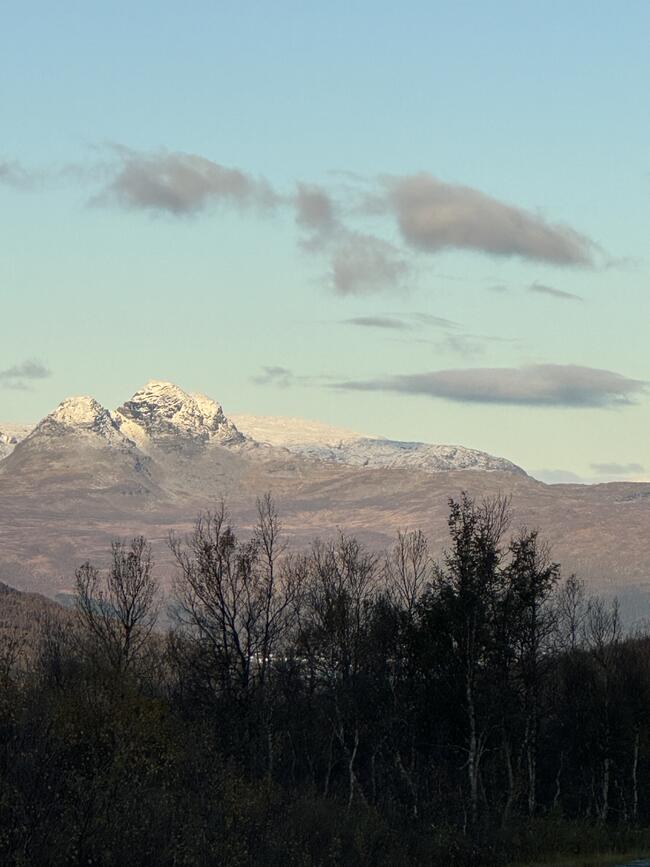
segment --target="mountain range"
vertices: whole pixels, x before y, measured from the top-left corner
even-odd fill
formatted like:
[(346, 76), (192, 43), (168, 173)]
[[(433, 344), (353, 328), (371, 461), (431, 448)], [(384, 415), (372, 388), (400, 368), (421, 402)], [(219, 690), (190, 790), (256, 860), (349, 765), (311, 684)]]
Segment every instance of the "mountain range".
[(198, 513), (225, 498), (236, 524), (245, 530), (252, 522), (256, 496), (270, 490), (276, 498), (286, 533), (292, 545), (306, 545), (314, 536), (328, 536), (339, 527), (356, 535), (371, 547), (386, 547), (400, 528), (421, 528), (429, 535), (432, 554), (439, 557), (445, 546), (448, 499), (464, 490), (477, 497), (499, 493), (511, 495), (515, 523), (538, 526), (566, 571), (577, 571), (596, 589), (635, 598), (650, 589), (650, 483), (614, 483), (588, 486), (543, 484), (506, 459), (458, 446), (398, 442), (302, 420), (244, 415), (227, 416), (220, 405), (204, 395), (191, 394), (168, 382), (151, 381), (112, 412), (90, 397), (68, 398), (34, 427), (0, 423), (0, 581), (53, 595), (70, 588), (75, 566), (87, 558), (103, 563), (112, 537), (144, 533), (152, 540), (161, 572), (167, 579), (170, 567), (165, 539), (170, 530), (187, 531)]

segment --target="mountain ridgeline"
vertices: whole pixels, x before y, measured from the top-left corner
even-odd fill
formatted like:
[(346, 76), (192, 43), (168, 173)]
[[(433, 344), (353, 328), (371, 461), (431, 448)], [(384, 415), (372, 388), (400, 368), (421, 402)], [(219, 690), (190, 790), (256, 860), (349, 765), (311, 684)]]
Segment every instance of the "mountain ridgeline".
[(268, 419), (242, 414), (243, 432), (226, 417), (220, 404), (203, 394), (189, 393), (169, 382), (151, 381), (112, 413), (92, 398), (85, 396), (66, 399), (30, 432), (27, 426), (4, 426), (0, 423), (0, 442), (4, 443), (5, 457), (22, 441), (40, 434), (87, 432), (117, 444), (116, 431), (145, 453), (156, 447), (179, 450), (188, 445), (221, 445), (262, 444), (283, 448), (292, 453), (316, 460), (356, 466), (379, 467), (409, 467), (431, 472), (462, 469), (524, 473), (522, 469), (506, 459), (493, 456), (481, 451), (458, 446), (396, 441), (351, 432), (294, 419), (283, 426), (281, 419)]
[(278, 503), (289, 542), (295, 548), (314, 537), (329, 538), (338, 526), (356, 534), (364, 543), (377, 550), (390, 543), (399, 529), (422, 529), (430, 539), (433, 552), (440, 557), (445, 547), (447, 501), (462, 491), (479, 498), (500, 493), (510, 495), (518, 522), (541, 528), (554, 542), (556, 553), (569, 570), (578, 572), (595, 589), (617, 591), (632, 600), (631, 608), (638, 608), (638, 596), (646, 593), (650, 571), (650, 552), (644, 542), (650, 522), (650, 484), (622, 483), (593, 486), (543, 484), (506, 459), (459, 446), (393, 441), (304, 421), (244, 415), (229, 417), (218, 403), (204, 395), (187, 392), (169, 382), (151, 381), (113, 411), (89, 396), (68, 398), (34, 427), (0, 424), (0, 579), (12, 585), (53, 595), (70, 588), (70, 577), (83, 556), (103, 557), (113, 538), (140, 532), (152, 540), (161, 567), (169, 560), (164, 542), (171, 528), (187, 531), (198, 513), (225, 498), (239, 527), (249, 527), (254, 517), (250, 505), (260, 493), (270, 490)]

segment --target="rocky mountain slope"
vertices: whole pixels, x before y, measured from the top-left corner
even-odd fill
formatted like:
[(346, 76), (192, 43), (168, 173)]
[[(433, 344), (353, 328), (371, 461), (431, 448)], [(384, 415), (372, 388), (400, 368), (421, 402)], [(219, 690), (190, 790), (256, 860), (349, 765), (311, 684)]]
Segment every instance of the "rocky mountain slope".
[(310, 436), (298, 430), (293, 441), (287, 441), (285, 420), (257, 422), (240, 416), (230, 421), (220, 406), (204, 396), (188, 394), (168, 383), (151, 382), (112, 413), (88, 396), (64, 401), (0, 461), (0, 581), (53, 595), (71, 586), (74, 567), (87, 558), (103, 563), (112, 537), (143, 533), (153, 539), (159, 571), (168, 581), (171, 567), (165, 540), (170, 529), (188, 530), (198, 512), (225, 498), (237, 523), (244, 528), (252, 523), (255, 498), (269, 489), (278, 502), (285, 531), (293, 546), (305, 545), (315, 536), (329, 536), (340, 526), (376, 548), (389, 544), (398, 528), (420, 527), (430, 536), (432, 552), (438, 556), (446, 544), (448, 499), (464, 490), (478, 497), (498, 493), (511, 494), (516, 523), (540, 527), (566, 571), (575, 570), (589, 580), (594, 588), (636, 594), (650, 589), (650, 484), (544, 485), (506, 461), (466, 450), (416, 444), (398, 444), (345, 432), (334, 436), (312, 429)]

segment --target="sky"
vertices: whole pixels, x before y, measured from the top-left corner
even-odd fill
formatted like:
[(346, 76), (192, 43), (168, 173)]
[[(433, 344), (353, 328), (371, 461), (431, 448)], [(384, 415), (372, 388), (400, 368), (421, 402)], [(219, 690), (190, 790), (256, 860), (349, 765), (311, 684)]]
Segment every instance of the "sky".
[(398, 439), (461, 444), (506, 457), (546, 481), (650, 479), (649, 236), (650, 140), (648, 35), (650, 6), (647, 2), (418, 2), (189, 2), (0, 2), (0, 420), (37, 421), (69, 395), (89, 394), (115, 408), (149, 379), (165, 379), (215, 398), (229, 411), (302, 417)]

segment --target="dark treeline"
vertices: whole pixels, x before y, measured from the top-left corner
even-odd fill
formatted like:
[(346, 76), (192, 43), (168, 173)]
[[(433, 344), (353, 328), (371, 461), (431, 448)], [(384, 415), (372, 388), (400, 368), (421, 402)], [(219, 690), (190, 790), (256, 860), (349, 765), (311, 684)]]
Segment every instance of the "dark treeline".
[(258, 523), (249, 539), (237, 538), (224, 507), (199, 519), (189, 539), (169, 538), (175, 569), (166, 633), (157, 624), (163, 604), (149, 545), (143, 538), (113, 545), (111, 567), (102, 573), (87, 562), (76, 571), (76, 609), (71, 617), (44, 616), (37, 651), (26, 660), (17, 641), (4, 641), (0, 655), (0, 862), (7, 865), (427, 865), (500, 864), (552, 851), (636, 845), (650, 822), (650, 637), (623, 635), (616, 604), (588, 596), (575, 576), (564, 578), (537, 531), (512, 528), (508, 501), (499, 498), (478, 503), (466, 496), (450, 503), (448, 553), (435, 563), (421, 532), (402, 533), (386, 556), (377, 556), (344, 533), (299, 555), (285, 549), (273, 500), (268, 496), (258, 502)]

